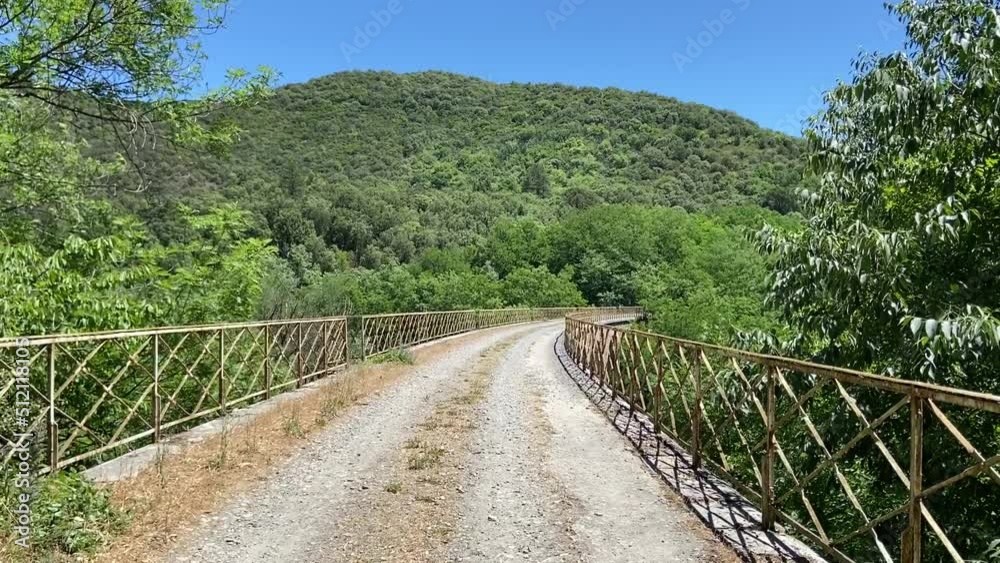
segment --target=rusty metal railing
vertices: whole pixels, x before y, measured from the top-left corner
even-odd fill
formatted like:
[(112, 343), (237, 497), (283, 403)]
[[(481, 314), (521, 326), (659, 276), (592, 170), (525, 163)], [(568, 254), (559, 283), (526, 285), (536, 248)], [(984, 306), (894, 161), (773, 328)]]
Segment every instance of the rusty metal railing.
[[(164, 432), (225, 412), (230, 408), (262, 399), (327, 375), (348, 362), (347, 319), (336, 318), (165, 328), (47, 336), (0, 340), (0, 369), (5, 375), (0, 388), (0, 404), (6, 408), (0, 423), (0, 448), (3, 464), (8, 464), (17, 449), (31, 447), (41, 473), (103, 456), (114, 457), (137, 445), (158, 441)], [(19, 401), (27, 406), (20, 412), (15, 408)]]
[(367, 358), (392, 350), (479, 329), (526, 322), (560, 319), (569, 314), (580, 314), (604, 320), (630, 320), (641, 314), (641, 309), (633, 307), (611, 308), (553, 308), (474, 310), (370, 315), (362, 317), (362, 357)]
[[(695, 466), (708, 465), (760, 508), (763, 528), (772, 529), (779, 520), (840, 561), (962, 561), (979, 556), (1000, 534), (1000, 397), (743, 351), (612, 326), (574, 316), (566, 318), (565, 346), (574, 363), (650, 419), (656, 431), (667, 435), (689, 452)], [(934, 515), (947, 513), (951, 521), (939, 521)]]
[[(554, 318), (582, 309), (504, 309), (329, 318), (162, 328), (0, 339), (0, 460), (6, 469), (21, 451), (30, 451), (32, 469), (42, 474), (77, 463), (100, 463), (143, 445), (158, 442), (165, 433), (186, 428), (238, 406), (261, 400), (325, 376), (349, 363), (352, 343), (359, 340), (357, 331), (360, 327), (363, 357), (475, 329)], [(593, 318), (609, 319), (636, 314), (634, 309), (586, 309)]]

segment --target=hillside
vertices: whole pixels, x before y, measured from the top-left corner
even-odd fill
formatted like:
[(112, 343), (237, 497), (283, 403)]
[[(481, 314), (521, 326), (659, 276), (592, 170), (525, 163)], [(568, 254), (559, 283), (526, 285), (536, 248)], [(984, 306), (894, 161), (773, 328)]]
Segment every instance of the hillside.
[[(283, 87), (261, 106), (225, 115), (243, 128), (241, 139), (226, 158), (205, 157), (159, 145), (145, 170), (151, 184), (147, 194), (130, 204), (164, 241), (172, 239), (171, 211), (179, 196), (200, 208), (231, 200), (255, 213), (263, 233), (287, 247), (302, 240), (302, 216), (328, 246), (350, 252), (353, 263), (372, 267), (411, 260), (425, 248), (476, 243), (498, 217), (530, 216), (547, 222), (570, 210), (604, 202), (685, 207), (690, 210), (759, 202), (786, 211), (789, 191), (799, 183), (803, 142), (762, 128), (734, 114), (647, 93), (553, 85), (497, 84), (452, 74), (433, 72), (401, 75), (385, 72), (348, 72)], [(108, 145), (93, 141), (96, 152), (106, 152)]]

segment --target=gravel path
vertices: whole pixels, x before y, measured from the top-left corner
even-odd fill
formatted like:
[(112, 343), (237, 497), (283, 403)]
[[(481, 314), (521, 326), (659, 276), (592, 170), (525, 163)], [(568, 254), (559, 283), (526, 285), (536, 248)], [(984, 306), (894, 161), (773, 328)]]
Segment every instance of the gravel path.
[(217, 514), (207, 515), (198, 529), (168, 557), (168, 561), (242, 562), (401, 561), (736, 561), (646, 467), (565, 374), (551, 351), (562, 323), (546, 323), (503, 328), (464, 337), (442, 354), (415, 368), (397, 387), (361, 406), (308, 441), (301, 451), (255, 489), (234, 499)]

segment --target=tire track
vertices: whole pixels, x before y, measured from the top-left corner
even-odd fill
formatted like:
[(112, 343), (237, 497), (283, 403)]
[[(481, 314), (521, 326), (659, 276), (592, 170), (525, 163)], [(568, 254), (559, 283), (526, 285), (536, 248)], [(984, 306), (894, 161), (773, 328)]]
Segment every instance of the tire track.
[(334, 534), (345, 539), (341, 544), (324, 553), (331, 561), (390, 561), (394, 562), (443, 561), (455, 530), (470, 436), (476, 428), (477, 406), (483, 399), (496, 365), (514, 340), (507, 339), (483, 351), (473, 365), (460, 376), (461, 383), (452, 390), (450, 396), (439, 398), (428, 418), (420, 423), (398, 452), (387, 452), (386, 472), (376, 476), (353, 497), (345, 508), (347, 515)]
[(337, 534), (338, 526), (350, 517), (347, 507), (375, 476), (386, 474), (395, 453), (402, 451), (405, 441), (429, 415), (438, 397), (450, 396), (463, 385), (462, 376), (484, 351), (508, 338), (526, 335), (539, 325), (518, 325), (473, 334), (431, 345), (428, 363), (417, 366), (395, 387), (355, 409), (303, 444), (300, 450), (251, 491), (244, 492), (231, 499), (217, 512), (205, 514), (185, 542), (172, 550), (164, 559), (172, 562), (249, 563), (270, 563), (276, 561), (314, 562), (342, 560), (337, 548), (348, 539)]

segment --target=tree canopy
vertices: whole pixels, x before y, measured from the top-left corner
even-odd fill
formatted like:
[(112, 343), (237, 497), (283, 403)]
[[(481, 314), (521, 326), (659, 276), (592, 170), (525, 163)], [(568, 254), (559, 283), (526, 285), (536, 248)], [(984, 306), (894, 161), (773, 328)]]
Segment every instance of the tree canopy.
[(811, 336), (820, 356), (828, 362), (888, 371), (906, 378), (925, 378), (979, 388), (1000, 388), (996, 373), (1000, 328), (995, 312), (1000, 302), (995, 288), (1000, 266), (1000, 200), (997, 196), (1000, 113), (995, 101), (1000, 97), (1000, 26), (994, 1), (937, 0), (930, 2), (903, 1), (892, 9), (906, 27), (908, 40), (905, 50), (888, 56), (871, 55), (857, 60), (855, 79), (827, 93), (827, 109), (816, 117), (808, 135), (810, 167), (823, 181), (817, 190), (803, 193), (810, 218), (806, 229), (790, 236), (768, 229), (761, 233), (760, 244), (777, 258), (771, 299), (793, 325)]
[[(758, 244), (772, 262), (769, 300), (797, 338), (780, 345), (789, 353), (815, 358), (827, 363), (986, 392), (1000, 393), (1000, 296), (996, 290), (1000, 264), (1000, 168), (1000, 17), (996, 0), (904, 0), (889, 8), (907, 30), (906, 48), (891, 55), (865, 55), (856, 62), (854, 78), (826, 94), (826, 108), (813, 119), (808, 136), (808, 165), (821, 181), (816, 188), (802, 193), (807, 221), (803, 229), (793, 232), (767, 227), (757, 235)], [(998, 490), (992, 481), (973, 479), (927, 500), (925, 505), (941, 522), (962, 523), (962, 529), (948, 532), (958, 553), (996, 559)], [(956, 473), (956, 460), (966, 460), (969, 444), (993, 453), (1000, 447), (1000, 434), (994, 420), (974, 410), (948, 409), (947, 424), (963, 433), (963, 445), (934, 419), (924, 425), (922, 480), (940, 483)], [(898, 478), (868, 461), (850, 468), (850, 478), (875, 514), (889, 510), (892, 487)], [(856, 401), (865, 413), (884, 412), (896, 398), (867, 393)], [(847, 416), (832, 412), (819, 431), (836, 438), (851, 434), (843, 430)], [(923, 560), (940, 561), (952, 558), (937, 541), (927, 541)], [(911, 428), (903, 418), (878, 431), (884, 436), (907, 436)], [(832, 391), (819, 391), (811, 401), (818, 405), (837, 404)], [(826, 523), (828, 532), (851, 529), (834, 515)], [(872, 546), (844, 546), (860, 558), (872, 553)]]
[[(238, 125), (244, 131), (225, 159), (167, 145), (139, 152), (142, 165), (151, 181), (147, 193), (115, 199), (145, 222), (166, 243), (175, 231), (172, 203), (180, 202), (197, 209), (235, 201), (252, 213), (261, 232), (270, 234), (286, 257), (297, 244), (299, 255), (317, 263), (331, 263), (320, 249), (347, 252), (352, 265), (374, 268), (407, 263), (427, 249), (470, 245), (482, 240), (500, 218), (527, 218), (546, 223), (574, 208), (582, 209), (603, 203), (682, 207), (690, 211), (771, 202), (786, 212), (795, 210), (773, 194), (793, 191), (801, 185), (803, 141), (763, 129), (733, 114), (646, 93), (537, 84), (497, 84), (446, 73), (345, 72), (275, 89), (274, 95), (253, 108), (231, 108), (210, 117)], [(91, 144), (87, 155), (102, 157), (118, 152), (114, 140), (82, 119), (74, 121)]]
[(197, 118), (219, 108), (249, 106), (267, 94), (274, 72), (263, 67), (253, 74), (241, 69), (230, 69), (226, 83), (205, 95), (195, 96), (206, 56), (198, 39), (221, 28), (228, 4), (228, 0), (147, 0), (143, 1), (77, 0), (17, 0), (4, 3), (0, 16), (0, 93), (33, 100), (68, 115), (83, 117), (106, 128), (105, 135), (115, 141), (115, 150), (136, 165), (139, 148), (161, 136), (174, 142), (196, 143), (217, 150), (233, 140), (238, 128), (227, 120), (202, 120)]

